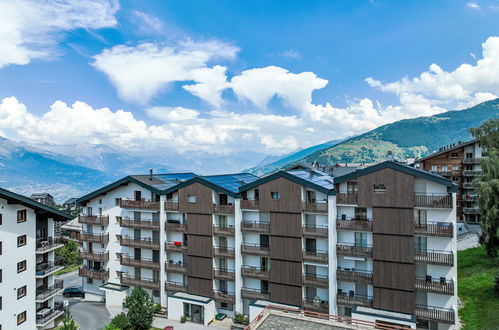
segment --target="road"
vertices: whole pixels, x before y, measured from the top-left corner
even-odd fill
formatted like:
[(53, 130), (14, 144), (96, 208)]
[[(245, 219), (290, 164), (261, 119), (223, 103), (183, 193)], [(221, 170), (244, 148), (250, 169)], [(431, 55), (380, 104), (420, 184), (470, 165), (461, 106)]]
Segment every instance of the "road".
[(74, 271), (69, 273), (54, 277), (57, 279), (62, 279), (64, 282), (64, 288), (75, 287), (81, 287), (82, 285), (82, 280), (78, 275), (78, 271)]

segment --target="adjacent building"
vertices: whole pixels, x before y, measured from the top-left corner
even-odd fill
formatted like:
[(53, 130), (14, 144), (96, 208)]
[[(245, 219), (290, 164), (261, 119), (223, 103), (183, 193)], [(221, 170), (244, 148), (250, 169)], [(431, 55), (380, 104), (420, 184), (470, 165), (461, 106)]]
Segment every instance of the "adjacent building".
[(388, 160), (364, 169), (330, 172), (304, 167), (281, 171), (262, 178), (246, 173), (209, 176), (197, 176), (191, 173), (136, 176), (129, 176), (79, 199), (83, 209), (80, 220), (83, 224), (81, 257), (85, 260), (79, 275), (84, 277), (87, 297), (119, 306), (131, 287), (138, 286), (147, 289), (157, 302), (166, 307), (170, 318), (178, 319), (185, 314), (192, 322), (208, 324), (218, 312), (232, 316), (239, 312), (254, 317), (269, 304), (301, 308), (317, 312), (350, 317), (371, 322), (432, 329), (450, 329), (457, 324), (456, 227), (456, 200), (457, 186), (448, 179)]
[(62, 242), (54, 235), (54, 222), (70, 219), (69, 215), (44, 204), (39, 203), (31, 199), (0, 188), (0, 329), (21, 329), (50, 328), (54, 326), (54, 319), (63, 313), (63, 307), (54, 301), (54, 296), (63, 290), (63, 281), (54, 279), (54, 273), (64, 267), (55, 257), (55, 250), (62, 246)]
[(29, 197), (39, 203), (47, 205), (52, 207), (55, 206), (55, 202), (53, 196), (48, 193), (34, 193)]

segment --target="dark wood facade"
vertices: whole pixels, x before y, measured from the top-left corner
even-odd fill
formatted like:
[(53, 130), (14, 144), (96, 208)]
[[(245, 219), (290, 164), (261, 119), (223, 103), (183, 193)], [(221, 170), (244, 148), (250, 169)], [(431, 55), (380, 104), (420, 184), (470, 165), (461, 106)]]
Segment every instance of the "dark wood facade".
[[(301, 198), (301, 185), (284, 178), (277, 178), (277, 179), (266, 183), (259, 186), (259, 195), (260, 193), (259, 208), (260, 212), (278, 212), (297, 213), (301, 213), (302, 209)], [(271, 192), (279, 192), (280, 197), (277, 201), (271, 198)]]
[(272, 282), (270, 284), (270, 300), (273, 302), (292, 305), (295, 306), (301, 306), (303, 301), (302, 300), (302, 289), (301, 285), (299, 286), (294, 286)]
[[(197, 182), (182, 188), (178, 190), (179, 196), (179, 212), (182, 213), (210, 214), (212, 214), (213, 210), (213, 202), (212, 191), (210, 188), (203, 185)], [(189, 202), (188, 199), (189, 196), (195, 196), (195, 202)]]

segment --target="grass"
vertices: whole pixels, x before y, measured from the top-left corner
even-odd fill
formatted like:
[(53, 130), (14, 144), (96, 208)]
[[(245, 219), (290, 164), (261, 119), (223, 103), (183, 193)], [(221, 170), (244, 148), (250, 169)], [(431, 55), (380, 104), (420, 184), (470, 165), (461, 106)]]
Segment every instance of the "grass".
[(462, 251), (458, 251), (458, 293), (464, 308), (459, 310), (459, 316), (464, 330), (485, 329), (499, 329), (499, 296), (494, 293), (494, 276), (499, 266), (498, 262), (486, 256), (484, 247), (478, 247)]
[(79, 269), (80, 265), (73, 265), (71, 266), (65, 267), (65, 268), (61, 270), (56, 272), (55, 275), (62, 275), (67, 273), (72, 272)]

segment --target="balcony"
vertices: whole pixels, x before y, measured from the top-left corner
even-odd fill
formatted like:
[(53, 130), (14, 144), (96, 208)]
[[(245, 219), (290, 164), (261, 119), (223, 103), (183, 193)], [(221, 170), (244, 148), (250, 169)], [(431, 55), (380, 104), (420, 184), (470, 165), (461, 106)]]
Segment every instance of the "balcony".
[(303, 236), (323, 237), (327, 238), (328, 236), (328, 226), (326, 225), (303, 225), (303, 229), (302, 230)]
[(474, 187), (474, 186), (473, 182), (464, 182), (463, 184), (463, 188), (468, 189), (473, 189)]
[(464, 170), (463, 172), (464, 176), (469, 176), (473, 177), (474, 176), (478, 176), (482, 175), (482, 170)]
[(220, 246), (217, 246), (213, 247), (213, 256), (216, 257), (223, 257), (234, 258), (235, 256), (235, 249), (231, 247)]
[(242, 297), (243, 299), (260, 300), (269, 300), (270, 296), (269, 292), (264, 292), (260, 289), (248, 288), (244, 288), (244, 286), (241, 290)]
[(425, 277), (427, 278), (421, 277), (417, 277), (415, 285), (416, 290), (420, 291), (440, 294), (453, 295), (454, 293), (454, 284), (452, 280), (447, 280), (444, 278), (437, 279), (430, 276)]
[(336, 247), (337, 249), (337, 254), (339, 255), (357, 257), (372, 258), (373, 252), (373, 250), (372, 245), (358, 245), (351, 243), (338, 243)]
[(329, 286), (328, 276), (327, 275), (307, 274), (303, 274), (303, 284), (307, 286), (321, 288), (328, 288)]
[(433, 170), (431, 171), (430, 172), (430, 173), (442, 176), (452, 176), (453, 172), (449, 170)]
[(338, 230), (355, 230), (368, 231), (372, 231), (372, 219), (337, 219), (336, 222), (336, 226)]
[(466, 164), (480, 164), (480, 162), (481, 158), (465, 158), (464, 160), (463, 158), (463, 163)]
[(328, 252), (326, 251), (319, 251), (321, 250), (311, 251), (303, 250), (303, 257), (304, 261), (308, 261), (322, 263), (328, 263)]
[(234, 236), (235, 229), (233, 225), (213, 225), (213, 231), (214, 235), (225, 236)]
[(160, 250), (160, 241), (158, 240), (154, 240), (151, 238), (134, 238), (118, 235), (121, 247), (122, 246), (124, 246), (136, 248), (143, 248), (147, 249)]
[(242, 266), (242, 276), (244, 277), (255, 278), (259, 279), (268, 280), (270, 276), (269, 270), (260, 267), (250, 266)]
[(452, 208), (453, 206), (452, 199), (452, 195), (448, 194), (415, 194), (415, 207), (436, 208)]
[(179, 209), (179, 205), (178, 201), (168, 200), (164, 202), (164, 207), (166, 211), (178, 211)]
[(59, 303), (54, 303), (54, 308), (46, 307), (44, 307), (37, 311), (36, 316), (36, 323), (37, 327), (43, 327), (45, 326), (56, 318), (64, 313), (64, 309), (63, 304)]
[(463, 194), (462, 197), (463, 200), (466, 201), (477, 201), (478, 199), (478, 194)]
[(175, 232), (186, 232), (187, 230), (187, 224), (184, 222), (180, 220), (178, 220), (170, 219), (166, 221), (165, 227), (166, 231)]
[(344, 268), (338, 267), (337, 270), (337, 280), (354, 282), (371, 283), (372, 285), (373, 279), (373, 273), (372, 271)]
[(214, 290), (214, 299), (218, 301), (226, 302), (231, 304), (235, 304), (235, 294), (234, 292), (230, 292), (223, 290)]
[(302, 208), (303, 212), (318, 213), (328, 213), (328, 205), (327, 201), (319, 202), (310, 202), (304, 201), (306, 202), (302, 202)]
[(427, 236), (448, 237), (453, 237), (453, 224), (445, 222), (428, 222), (426, 223), (415, 223), (415, 233), (418, 234)]
[(468, 214), (480, 214), (480, 208), (477, 206), (473, 206), (475, 207), (464, 207), (463, 209), (463, 213)]
[(241, 209), (259, 210), (259, 201), (257, 200), (241, 200), (240, 205)]
[(350, 205), (356, 205), (358, 204), (357, 200), (358, 194), (356, 193), (337, 193), (336, 196), (336, 200), (337, 204)]
[(187, 251), (187, 243), (185, 243), (178, 241), (168, 241), (170, 242), (165, 242), (165, 250), (171, 252), (186, 253)]
[(340, 305), (351, 307), (354, 305), (369, 307), (372, 307), (373, 303), (372, 297), (368, 296), (356, 295), (352, 293), (348, 294), (344, 293), (338, 293), (337, 296), (337, 303)]
[(151, 259), (145, 258), (138, 259), (132, 258), (126, 255), (121, 255), (120, 258), (120, 264), (123, 266), (129, 266), (139, 268), (144, 268), (151, 269), (160, 270), (160, 265), (159, 261), (155, 261)]
[(415, 250), (415, 261), (421, 263), (433, 264), (437, 265), (452, 266), (454, 265), (454, 257), (453, 253), (448, 251), (432, 250)]
[(37, 303), (41, 303), (49, 299), (53, 296), (59, 293), (63, 290), (64, 286), (63, 280), (57, 279), (56, 278), (53, 285), (46, 287), (41, 287), (36, 289), (36, 301)]
[(183, 292), (187, 292), (187, 284), (185, 283), (170, 281), (166, 281), (165, 284), (165, 291), (171, 291), (176, 292), (178, 291)]
[(165, 262), (165, 271), (168, 272), (183, 274), (187, 273), (187, 264), (180, 261), (178, 262), (173, 262), (171, 259), (170, 262)]
[(95, 243), (106, 244), (109, 242), (109, 235), (108, 233), (102, 234), (97, 234), (86, 232), (82, 232), (80, 235), (80, 240), (83, 241), (91, 242)]
[(216, 279), (226, 280), (230, 281), (234, 281), (235, 279), (235, 272), (234, 270), (230, 270), (226, 268), (214, 268), (213, 273), (213, 277)]
[(99, 252), (83, 251), (79, 251), (79, 258), (82, 259), (95, 261), (100, 262), (107, 262), (109, 259), (109, 252)]
[(51, 237), (43, 238), (37, 237), (36, 242), (36, 253), (40, 254), (49, 252), (50, 251), (57, 249), (63, 246), (64, 244), (64, 240), (60, 237)]
[(109, 277), (109, 270), (107, 269), (90, 269), (85, 267), (81, 267), (83, 268), (80, 268), (78, 273), (80, 277), (82, 277), (91, 278), (96, 280), (107, 281)]
[(303, 300), (303, 308), (307, 310), (317, 311), (318, 312), (322, 313), (329, 314), (329, 302), (327, 301), (316, 300), (308, 298)]
[(96, 225), (103, 226), (107, 226), (109, 223), (109, 216), (107, 215), (78, 215), (78, 222), (82, 224)]
[(159, 279), (152, 279), (140, 277), (131, 276), (127, 274), (121, 274), (120, 279), (122, 285), (129, 285), (131, 286), (145, 288), (153, 290), (158, 290), (158, 292), (161, 288)]
[(455, 313), (453, 309), (447, 309), (430, 306), (420, 305), (416, 305), (415, 310), (416, 317), (419, 319), (450, 324), (455, 324)]
[(157, 201), (143, 200), (142, 200), (120, 199), (120, 208), (135, 209), (157, 210), (159, 211), (160, 209), (160, 202)]
[(269, 256), (270, 252), (270, 248), (267, 246), (261, 246), (258, 244), (243, 243), (241, 246), (241, 252), (244, 254), (256, 255), (261, 256)]
[(35, 269), (36, 269), (36, 273), (35, 274), (37, 278), (42, 278), (52, 274), (53, 273), (59, 270), (64, 268), (64, 266), (62, 260), (56, 259), (53, 263), (52, 261), (37, 263)]
[(118, 220), (121, 227), (140, 229), (160, 230), (160, 224), (159, 220), (155, 221), (153, 220), (143, 220), (131, 219), (128, 217), (117, 217)]
[(242, 221), (241, 224), (241, 231), (244, 232), (268, 233), (269, 233), (270, 229), (270, 223), (268, 222), (247, 221), (246, 221)]
[(213, 204), (213, 213), (226, 214), (234, 214), (235, 212), (235, 206), (233, 205), (227, 205), (217, 204)]

